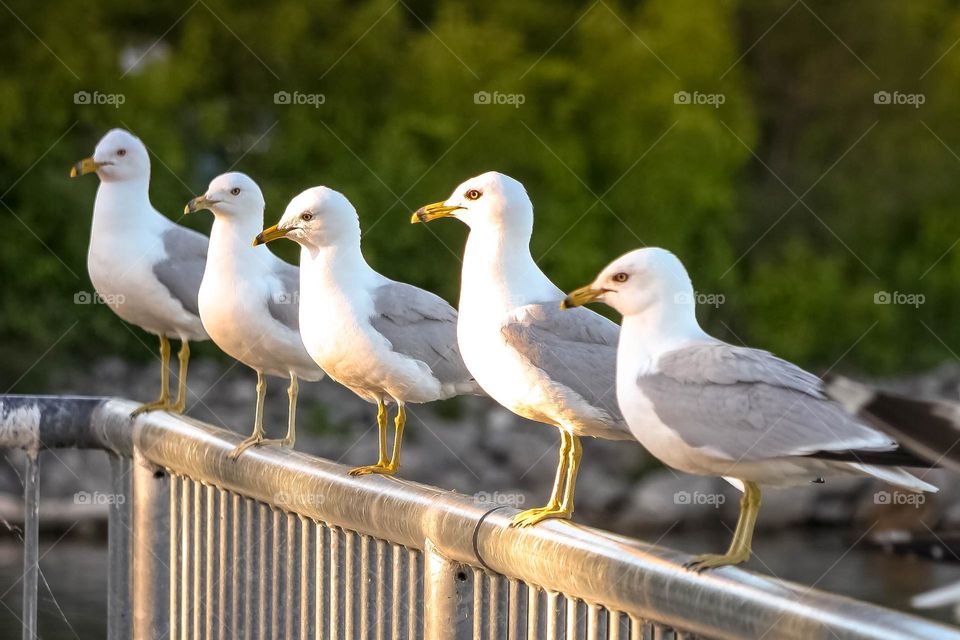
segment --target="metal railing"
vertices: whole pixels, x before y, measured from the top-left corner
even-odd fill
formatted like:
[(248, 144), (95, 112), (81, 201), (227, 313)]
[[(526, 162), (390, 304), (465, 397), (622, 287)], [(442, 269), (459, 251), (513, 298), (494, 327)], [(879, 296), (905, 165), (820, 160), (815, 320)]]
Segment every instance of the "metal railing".
[(552, 521), (522, 530), (508, 526), (514, 509), (481, 504), (472, 498), (396, 478), (348, 476), (344, 466), (299, 453), (266, 448), (249, 450), (235, 462), (226, 457), (240, 436), (182, 416), (158, 413), (128, 418), (135, 405), (126, 400), (72, 397), (0, 396), (0, 447), (19, 447), (29, 452), (25, 485), (24, 639), (36, 636), (38, 452), (45, 448), (77, 447), (106, 450), (111, 456), (113, 491), (126, 499), (112, 501), (109, 522), (108, 630), (110, 638), (393, 638), (578, 638), (599, 639), (678, 638), (960, 638), (958, 630), (884, 608), (729, 567), (700, 576), (682, 568), (684, 554), (575, 524)]

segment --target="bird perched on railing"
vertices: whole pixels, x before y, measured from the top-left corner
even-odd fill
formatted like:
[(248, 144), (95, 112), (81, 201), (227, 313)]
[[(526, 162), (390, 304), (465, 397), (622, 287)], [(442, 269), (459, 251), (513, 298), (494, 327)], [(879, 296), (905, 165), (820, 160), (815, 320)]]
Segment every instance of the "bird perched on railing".
[[(199, 312), (204, 326), (214, 343), (229, 355), (257, 372), (257, 395), (253, 433), (236, 447), (231, 455), (234, 459), (250, 446), (273, 444), (292, 447), (295, 442), (295, 420), (299, 378), (316, 382), (325, 375), (305, 350), (299, 332), (299, 270), (277, 257), (267, 248), (254, 245), (251, 240), (263, 227), (265, 201), (259, 186), (245, 174), (233, 172), (220, 175), (213, 180), (204, 194), (191, 200), (185, 207), (185, 214), (204, 209), (210, 209), (214, 215), (206, 266), (199, 292)], [(264, 439), (263, 409), (266, 386), (265, 375), (289, 378), (288, 434), (282, 439)]]
[[(307, 351), (327, 374), (365, 400), (378, 405), (379, 456), (376, 464), (352, 469), (351, 474), (394, 474), (398, 470), (407, 403), (423, 403), (481, 391), (464, 365), (456, 344), (456, 311), (440, 297), (413, 286), (388, 279), (371, 268), (362, 256), (358, 215), (346, 196), (326, 187), (313, 187), (293, 198), (278, 224), (262, 231), (255, 240), (259, 244), (285, 237), (301, 245), (300, 331)], [(398, 404), (392, 453), (387, 452), (387, 408), (389, 401)]]
[[(190, 352), (189, 342), (209, 339), (198, 315), (198, 293), (206, 260), (207, 238), (201, 234), (176, 224), (155, 210), (149, 199), (150, 161), (146, 146), (136, 137), (123, 129), (112, 129), (100, 140), (92, 157), (80, 161), (71, 170), (71, 178), (95, 172), (100, 179), (94, 208), (87, 262), (89, 276), (99, 296), (122, 319), (160, 337), (161, 391), (158, 400), (139, 406), (132, 415), (151, 410), (167, 410), (181, 414), (185, 408), (187, 372)], [(169, 389), (170, 338), (181, 339), (177, 399), (171, 400)]]
[(855, 419), (825, 395), (821, 379), (765, 351), (729, 345), (703, 332), (696, 319), (694, 290), (685, 268), (673, 254), (657, 247), (631, 251), (604, 268), (593, 283), (570, 293), (563, 303), (568, 308), (594, 301), (605, 302), (623, 315), (617, 366), (617, 398), (632, 432), (641, 444), (668, 466), (693, 474), (723, 477), (743, 491), (738, 522), (727, 553), (696, 556), (688, 566), (697, 570), (743, 562), (750, 557), (753, 531), (760, 506), (761, 485), (785, 486), (818, 481), (835, 474), (859, 474), (873, 477), (910, 491), (937, 491), (935, 487), (907, 473), (899, 465), (924, 466), (923, 461), (899, 449), (897, 441)]
[(556, 479), (546, 506), (526, 510), (514, 516), (515, 525), (528, 526), (547, 518), (571, 518), (575, 485), (581, 459), (580, 436), (632, 440), (615, 397), (615, 369), (618, 329), (615, 324), (588, 309), (562, 314), (559, 305), (565, 294), (550, 281), (533, 260), (529, 247), (533, 226), (533, 206), (522, 184), (498, 172), (488, 172), (460, 184), (446, 201), (424, 206), (412, 215), (412, 223), (452, 216), (470, 227), (463, 263), (457, 334), (461, 352), (471, 373), (492, 398), (518, 415), (559, 428), (561, 439)]

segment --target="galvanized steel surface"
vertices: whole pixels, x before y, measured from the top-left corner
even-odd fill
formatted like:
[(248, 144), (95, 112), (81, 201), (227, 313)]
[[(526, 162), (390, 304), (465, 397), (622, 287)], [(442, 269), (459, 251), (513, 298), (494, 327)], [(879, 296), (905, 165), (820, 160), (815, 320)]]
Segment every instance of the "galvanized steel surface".
[(728, 567), (699, 576), (682, 568), (684, 554), (568, 522), (549, 521), (525, 530), (509, 527), (514, 510), (480, 503), (469, 497), (396, 478), (347, 476), (345, 467), (326, 460), (272, 448), (250, 449), (235, 462), (226, 457), (241, 436), (182, 416), (151, 414), (129, 419), (134, 404), (124, 400), (6, 396), (0, 399), (0, 447), (80, 446), (105, 449), (117, 455), (115, 486), (131, 498), (111, 517), (111, 597), (132, 601), (132, 621), (111, 610), (111, 636), (120, 637), (132, 625), (134, 637), (207, 638), (630, 638), (653, 637), (786, 638), (960, 638), (959, 631), (920, 618)]

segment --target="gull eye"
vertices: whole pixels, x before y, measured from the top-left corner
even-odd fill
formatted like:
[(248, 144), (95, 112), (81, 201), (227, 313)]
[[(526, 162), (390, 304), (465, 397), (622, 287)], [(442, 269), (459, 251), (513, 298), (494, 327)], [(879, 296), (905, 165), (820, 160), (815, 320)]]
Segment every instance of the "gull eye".
[(117, 150), (116, 155), (121, 157), (126, 155), (126, 149), (120, 148), (122, 149)]
[(612, 278), (613, 282), (622, 283), (626, 282), (629, 278), (629, 274), (622, 272), (615, 274)]
[(482, 192), (476, 189), (470, 189), (465, 193), (465, 197), (469, 200), (477, 200), (482, 196)]
[(313, 219), (313, 214), (309, 212), (306, 212), (301, 214), (300, 219), (304, 221), (309, 221)]
[(241, 193), (241, 189), (237, 187), (233, 188), (230, 192), (232, 196), (237, 196)]

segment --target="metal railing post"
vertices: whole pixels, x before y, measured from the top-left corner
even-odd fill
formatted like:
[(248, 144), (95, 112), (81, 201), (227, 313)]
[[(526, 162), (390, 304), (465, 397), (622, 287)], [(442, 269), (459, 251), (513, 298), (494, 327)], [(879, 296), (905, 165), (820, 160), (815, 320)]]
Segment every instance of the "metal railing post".
[(169, 632), (170, 548), (170, 517), (169, 508), (170, 476), (164, 469), (150, 463), (142, 457), (139, 450), (134, 450), (132, 473), (132, 535), (133, 539), (132, 558), (132, 613), (133, 639), (166, 638)]
[(109, 507), (108, 550), (109, 565), (108, 570), (108, 602), (107, 633), (110, 640), (126, 639), (131, 637), (131, 539), (132, 535), (131, 520), (131, 508), (132, 496), (129, 490), (130, 484), (131, 459), (110, 454), (110, 463), (112, 474), (112, 494)]
[(424, 640), (465, 640), (472, 637), (472, 628), (470, 618), (473, 607), (468, 576), (472, 574), (471, 569), (442, 555), (428, 538), (424, 548)]
[(24, 528), (23, 532), (24, 548), (23, 607), (23, 640), (34, 640), (37, 636), (37, 618), (39, 559), (38, 547), (39, 523), (39, 473), (38, 452), (34, 450), (27, 451), (24, 485)]

